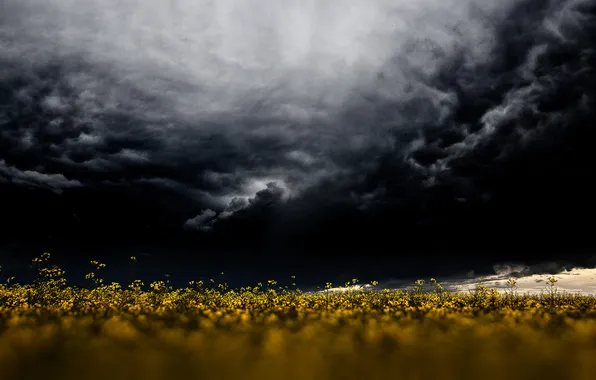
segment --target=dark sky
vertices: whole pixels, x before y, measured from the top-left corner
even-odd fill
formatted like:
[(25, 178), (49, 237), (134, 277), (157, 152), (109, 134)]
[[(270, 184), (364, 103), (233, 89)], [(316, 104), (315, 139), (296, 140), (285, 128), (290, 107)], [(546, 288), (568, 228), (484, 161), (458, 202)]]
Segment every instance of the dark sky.
[(354, 275), (381, 278), (489, 270), (502, 262), (533, 264), (553, 261), (595, 266), (594, 212), (595, 208), (596, 0), (385, 0), (347, 1), (261, 0), (257, 8), (252, 1), (142, 0), (3, 0), (0, 13), (0, 259), (13, 268), (24, 268), (27, 261), (47, 250), (72, 268), (95, 257), (113, 263), (113, 270), (123, 273), (127, 257), (134, 253), (145, 260), (146, 273), (169, 272), (180, 278), (224, 271), (241, 279), (299, 274), (313, 282)]

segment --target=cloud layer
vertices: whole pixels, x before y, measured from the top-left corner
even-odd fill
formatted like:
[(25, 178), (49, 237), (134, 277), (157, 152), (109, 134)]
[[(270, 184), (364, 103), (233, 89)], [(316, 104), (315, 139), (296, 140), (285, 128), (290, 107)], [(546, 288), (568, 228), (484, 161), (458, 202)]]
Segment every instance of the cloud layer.
[[(445, 237), (461, 231), (460, 242), (488, 228), (498, 241), (505, 210), (521, 210), (513, 234), (524, 235), (517, 224), (533, 224), (544, 213), (568, 212), (566, 207), (588, 209), (594, 160), (587, 139), (593, 136), (595, 93), (594, 3), (587, 0), (543, 1), (532, 0), (316, 1), (262, 1), (257, 9), (251, 1), (133, 0), (5, 0), (0, 26), (0, 183), (58, 192), (67, 199), (63, 218), (73, 225), (72, 213), (83, 213), (89, 226), (111, 217), (115, 226), (147, 224), (150, 231), (178, 230), (217, 237), (238, 236), (237, 245), (258, 241), (269, 247), (285, 241), (298, 250), (307, 240), (326, 241), (319, 246), (325, 252), (353, 246), (359, 240), (373, 241), (380, 247), (393, 240), (392, 230), (410, 237), (409, 247), (426, 244), (423, 236), (439, 232), (435, 244), (446, 245)], [(86, 205), (90, 199), (111, 205), (112, 213)], [(134, 215), (118, 222), (118, 210)]]

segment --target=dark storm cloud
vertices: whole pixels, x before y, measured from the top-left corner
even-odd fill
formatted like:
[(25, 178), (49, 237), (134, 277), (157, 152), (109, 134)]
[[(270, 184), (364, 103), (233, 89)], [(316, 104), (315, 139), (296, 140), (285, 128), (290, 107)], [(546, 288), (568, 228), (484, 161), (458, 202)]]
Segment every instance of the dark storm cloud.
[[(505, 20), (492, 24), (494, 42), (489, 60), (470, 65), (464, 51), (453, 55), (442, 62), (442, 67), (429, 81), (433, 87), (450, 91), (453, 99), (445, 104), (450, 106), (448, 116), (427, 120), (423, 128), (418, 128), (408, 150), (404, 150), (407, 162), (414, 168), (426, 173), (430, 178), (457, 175), (474, 177), (464, 171), (464, 167), (496, 164), (515, 154), (518, 150), (545, 143), (543, 138), (551, 138), (553, 129), (562, 129), (588, 116), (594, 103), (594, 47), (591, 39), (594, 17), (587, 1), (549, 2), (525, 1), (511, 7)], [(440, 111), (439, 107), (430, 105), (427, 99), (422, 98), (409, 105), (413, 114), (431, 117)], [(403, 129), (397, 128), (394, 133), (403, 136)]]
[[(0, 163), (0, 182), (53, 190), (78, 201), (71, 208), (84, 207), (86, 197), (115, 203), (109, 213), (98, 206), (92, 213), (117, 219), (120, 212), (133, 215), (117, 226), (149, 224), (200, 233), (241, 235), (268, 234), (297, 247), (316, 240), (324, 251), (367, 248), (354, 242), (365, 240), (382, 246), (399, 234), (412, 245), (441, 244), (446, 236), (460, 230), (462, 242), (479, 229), (492, 230), (497, 241), (502, 233), (493, 227), (509, 223), (500, 199), (517, 199), (507, 211), (525, 203), (538, 190), (546, 196), (573, 197), (572, 191), (543, 190), (552, 180), (562, 184), (573, 175), (555, 167), (557, 159), (584, 178), (592, 178), (593, 158), (586, 138), (594, 107), (594, 5), (588, 0), (548, 1), (510, 0), (321, 2), (309, 1), (261, 1), (260, 11), (244, 1), (136, 1), (7, 0), (0, 21)], [(581, 148), (569, 154), (560, 140)], [(528, 175), (543, 182), (532, 185)]]
[[(133, 171), (143, 173), (143, 168), (160, 168), (175, 180), (216, 197), (253, 196), (258, 189), (250, 189), (252, 180), (264, 183), (273, 180), (284, 182), (296, 193), (324, 178), (352, 168), (342, 161), (346, 154), (357, 155), (387, 145), (383, 123), (340, 116), (347, 105), (358, 107), (358, 93), (371, 89), (381, 99), (397, 100), (409, 91), (433, 103), (450, 94), (439, 94), (416, 78), (408, 78), (412, 66), (425, 65), (426, 72), (434, 70), (431, 56), (418, 46), (416, 40), (426, 38), (444, 45), (453, 44), (458, 37), (444, 32), (449, 25), (437, 25), (440, 16), (449, 23), (467, 23), (467, 35), (473, 42), (487, 37), (474, 37), (480, 25), (466, 14), (470, 3), (454, 6), (428, 1), (424, 10), (407, 2), (395, 5), (381, 1), (369, 5), (353, 4), (347, 8), (338, 2), (324, 4), (295, 2), (281, 8), (273, 2), (267, 4), (270, 14), (241, 11), (247, 4), (229, 1), (217, 5), (180, 1), (169, 4), (151, 3), (139, 8), (132, 2), (91, 1), (72, 7), (68, 0), (41, 3), (8, 1), (7, 8), (15, 17), (5, 19), (1, 30), (9, 43), (2, 48), (9, 65), (4, 80), (6, 106), (11, 110), (3, 118), (9, 127), (4, 129), (3, 140), (17, 149), (10, 162), (24, 150), (41, 157), (56, 169), (108, 173), (103, 178), (130, 177)], [(394, 51), (409, 58), (386, 75), (388, 84), (379, 91), (372, 80)], [(205, 28), (198, 27), (196, 20), (185, 16), (205, 17)], [(413, 37), (411, 28), (413, 20), (423, 23)], [(470, 54), (483, 54), (472, 46)], [(337, 17), (338, 5), (345, 11)], [(478, 4), (490, 10), (486, 1)]]
[[(486, 27), (491, 29), (492, 45), (487, 59), (471, 61), (465, 48), (435, 63), (440, 68), (428, 76), (411, 69), (428, 84), (418, 97), (412, 96), (403, 101), (383, 99), (377, 92), (364, 97), (345, 113), (347, 125), (353, 117), (363, 125), (386, 126), (390, 134), (383, 135), (389, 143), (383, 147), (363, 144), (363, 149), (334, 157), (346, 170), (311, 188), (298, 199), (291, 199), (285, 210), (286, 215), (301, 209), (298, 225), (303, 229), (314, 220), (309, 215), (317, 214), (318, 225), (326, 233), (303, 235), (316, 237), (310, 248), (324, 244), (323, 251), (354, 249), (359, 251), (384, 245), (404, 247), (403, 242), (412, 239), (406, 247), (450, 248), (448, 244), (480, 253), (486, 249), (500, 251), (495, 257), (513, 259), (524, 251), (551, 250), (574, 250), (587, 244), (591, 233), (582, 219), (594, 212), (594, 158), (592, 151), (596, 58), (592, 36), (595, 31), (594, 4), (586, 1), (550, 2), (527, 1), (516, 4), (500, 19), (486, 18)], [(378, 89), (389, 82), (393, 90), (401, 83), (387, 79), (395, 68), (389, 65), (380, 75)], [(344, 208), (332, 207), (338, 201)], [(367, 244), (353, 244), (366, 239)]]
[(23, 171), (19, 170), (14, 167), (7, 166), (4, 160), (0, 160), (0, 181), (11, 181), (12, 183), (35, 187), (44, 187), (52, 190), (58, 193), (61, 193), (63, 188), (78, 187), (82, 185), (79, 181), (67, 179), (63, 174), (48, 174), (30, 170)]

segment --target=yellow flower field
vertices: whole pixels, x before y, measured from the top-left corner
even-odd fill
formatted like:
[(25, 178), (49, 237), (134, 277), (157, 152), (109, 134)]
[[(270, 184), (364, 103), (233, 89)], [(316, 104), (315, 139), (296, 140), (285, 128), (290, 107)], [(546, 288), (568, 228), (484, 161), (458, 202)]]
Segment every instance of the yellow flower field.
[[(430, 289), (423, 289), (419, 281), (411, 291), (360, 291), (337, 294), (326, 292), (308, 294), (276, 285), (275, 280), (263, 285), (232, 290), (221, 284), (208, 287), (200, 281), (184, 289), (173, 289), (163, 282), (152, 283), (147, 291), (138, 280), (124, 288), (118, 284), (104, 285), (98, 273), (87, 277), (95, 283), (92, 289), (68, 287), (59, 267), (39, 269), (40, 279), (33, 285), (17, 285), (12, 278), (0, 285), (0, 379), (100, 379), (104, 380), (165, 379), (536, 379), (594, 379), (596, 375), (596, 301), (594, 297), (558, 294), (553, 280), (549, 292), (541, 296), (502, 294), (480, 287), (471, 293), (446, 294), (434, 280)], [(102, 265), (95, 262), (97, 273)]]

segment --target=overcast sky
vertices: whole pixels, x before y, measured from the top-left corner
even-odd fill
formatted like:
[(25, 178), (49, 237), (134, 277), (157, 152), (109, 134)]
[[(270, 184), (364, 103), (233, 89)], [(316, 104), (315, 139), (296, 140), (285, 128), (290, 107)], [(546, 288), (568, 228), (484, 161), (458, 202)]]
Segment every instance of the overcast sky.
[(593, 220), (595, 163), (593, 153), (596, 81), (595, 2), (586, 0), (283, 0), (3, 0), (0, 25), (0, 200), (3, 255), (14, 257), (43, 249), (84, 258), (87, 253), (145, 251), (169, 261), (210, 265), (311, 271), (337, 269), (338, 273), (429, 270), (451, 272), (491, 267), (498, 262), (532, 263), (564, 260), (579, 265), (594, 263)]

